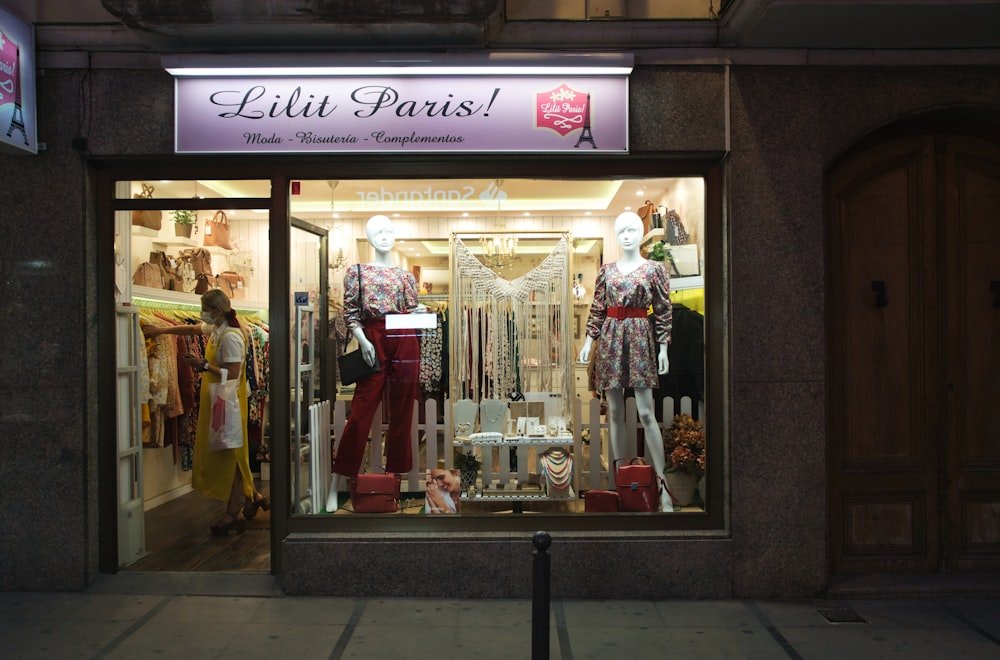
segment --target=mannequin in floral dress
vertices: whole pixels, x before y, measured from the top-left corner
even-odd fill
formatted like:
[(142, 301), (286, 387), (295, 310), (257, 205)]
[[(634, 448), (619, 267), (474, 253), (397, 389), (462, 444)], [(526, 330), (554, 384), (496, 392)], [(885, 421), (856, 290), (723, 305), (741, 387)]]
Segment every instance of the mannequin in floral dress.
[[(659, 478), (664, 480), (665, 462), (662, 434), (655, 416), (653, 390), (658, 384), (658, 375), (669, 371), (668, 348), (671, 332), (671, 305), (669, 295), (669, 277), (661, 262), (645, 260), (638, 251), (643, 235), (643, 223), (637, 214), (625, 211), (616, 218), (614, 232), (623, 252), (619, 261), (601, 266), (594, 290), (594, 296), (587, 324), (587, 336), (579, 357), (580, 362), (588, 363), (594, 340), (600, 337), (595, 358), (595, 376), (597, 388), (604, 391), (607, 399), (609, 432), (612, 452), (615, 459), (629, 459), (625, 454), (624, 389), (633, 388), (640, 422), (644, 430), (645, 450)], [(673, 511), (672, 503), (664, 485), (660, 492), (661, 511)], [(653, 325), (646, 319), (650, 305), (653, 310)]]

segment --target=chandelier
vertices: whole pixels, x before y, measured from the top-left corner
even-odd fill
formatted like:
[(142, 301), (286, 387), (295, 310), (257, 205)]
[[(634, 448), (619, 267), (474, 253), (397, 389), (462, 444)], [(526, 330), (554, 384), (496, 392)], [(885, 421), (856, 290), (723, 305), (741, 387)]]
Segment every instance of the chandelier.
[(483, 262), (488, 267), (498, 271), (511, 265), (516, 257), (516, 250), (518, 239), (515, 234), (505, 233), (506, 226), (501, 217), (501, 203), (508, 196), (502, 189), (503, 181), (498, 179), (487, 188), (485, 195), (495, 195), (497, 203), (497, 213), (494, 225), (494, 230), (489, 236), (485, 235), (481, 236), (480, 241), (482, 249)]

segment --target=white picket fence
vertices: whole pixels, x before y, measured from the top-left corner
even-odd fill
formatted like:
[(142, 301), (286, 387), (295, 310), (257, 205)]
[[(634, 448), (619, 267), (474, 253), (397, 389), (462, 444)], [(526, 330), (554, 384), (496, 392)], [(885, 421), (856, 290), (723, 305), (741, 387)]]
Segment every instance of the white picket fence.
[[(573, 488), (577, 494), (583, 490), (608, 488), (612, 482), (609, 468), (613, 461), (607, 435), (607, 424), (601, 420), (599, 399), (593, 398), (585, 402), (578, 398), (574, 399), (573, 424), (574, 469)], [(445, 403), (442, 423), (438, 423), (438, 404), (434, 399), (424, 402), (424, 423), (418, 423), (419, 403), (415, 403), (410, 439), (415, 467), (403, 475), (402, 492), (423, 492), (426, 469), (439, 467), (452, 469), (454, 456), (451, 404)], [(310, 483), (308, 491), (308, 505), (299, 507), (301, 511), (324, 512), (332, 478), (332, 451), (346, 424), (346, 401), (338, 400), (331, 404), (329, 400), (310, 405), (309, 461), (310, 465)], [(513, 477), (523, 481), (538, 473), (538, 453), (543, 447), (501, 446), (497, 447), (481, 447), (486, 475), (504, 482)], [(637, 456), (638, 416), (634, 399), (626, 399), (626, 458)], [(382, 466), (385, 425), (380, 405), (375, 415), (370, 431), (370, 457), (378, 457), (375, 466)], [(668, 397), (663, 400), (663, 418), (668, 426), (674, 415), (674, 400)], [(681, 412), (691, 415), (693, 402), (687, 396), (681, 399)], [(517, 451), (516, 471), (510, 468), (510, 452)], [(590, 451), (584, 451), (584, 430), (588, 431)], [(698, 418), (704, 419), (702, 409)]]

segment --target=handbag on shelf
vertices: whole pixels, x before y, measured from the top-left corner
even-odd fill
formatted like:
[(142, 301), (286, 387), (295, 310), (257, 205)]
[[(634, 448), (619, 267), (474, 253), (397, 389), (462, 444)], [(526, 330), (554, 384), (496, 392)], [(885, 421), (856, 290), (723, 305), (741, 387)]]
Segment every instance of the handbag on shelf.
[[(338, 370), (342, 385), (348, 385), (353, 384), (378, 372), (379, 366), (377, 354), (373, 365), (369, 365), (364, 359), (360, 346), (357, 350), (342, 354), (338, 358)], [(359, 303), (363, 302), (363, 290), (361, 265), (357, 264), (359, 289), (358, 296)]]
[(616, 491), (620, 500), (621, 511), (632, 512), (655, 512), (659, 510), (658, 484), (653, 466), (647, 464), (640, 458), (634, 458), (626, 464), (618, 466), (615, 471), (615, 477)]
[[(224, 271), (216, 276), (216, 280), (231, 299), (241, 299), (245, 298), (245, 278), (234, 271)], [(227, 282), (229, 289), (221, 286), (222, 282)]]
[(198, 274), (196, 277), (196, 282), (194, 292), (199, 295), (205, 293), (211, 289), (216, 288), (216, 280), (213, 276), (204, 274)]
[(183, 281), (176, 268), (176, 261), (169, 255), (162, 251), (151, 251), (148, 261), (163, 272), (164, 289), (176, 291), (183, 291)]
[(224, 211), (218, 210), (211, 219), (206, 220), (206, 224), (204, 234), (204, 246), (209, 247), (219, 247), (230, 251), (232, 247), (230, 240), (230, 223), (228, 217)]
[(157, 266), (149, 262), (142, 262), (136, 269), (132, 277), (132, 284), (135, 285), (161, 289), (165, 289), (167, 286), (163, 270)]
[(653, 215), (656, 210), (656, 206), (649, 200), (645, 200), (645, 202), (636, 212), (642, 221), (644, 234), (647, 234), (653, 227)]
[[(131, 225), (147, 228), (156, 231), (161, 230), (162, 220), (162, 212), (159, 210), (133, 210), (131, 213)], [(133, 199), (151, 199), (154, 191), (153, 185), (141, 184), (142, 192), (133, 195)]]
[(355, 475), (349, 478), (350, 495), (353, 511), (359, 513), (390, 513), (399, 511), (401, 481), (402, 475), (395, 473), (386, 473), (363, 473)]
[(618, 512), (621, 510), (620, 505), (620, 499), (616, 491), (600, 490), (588, 490), (583, 493), (585, 509), (585, 512), (591, 513), (604, 512)]

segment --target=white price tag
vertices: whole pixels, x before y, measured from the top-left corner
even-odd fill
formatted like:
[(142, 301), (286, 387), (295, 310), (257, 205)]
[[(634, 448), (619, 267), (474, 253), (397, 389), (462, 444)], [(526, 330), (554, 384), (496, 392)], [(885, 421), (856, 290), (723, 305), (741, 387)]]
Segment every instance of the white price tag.
[(386, 329), (432, 329), (437, 327), (437, 316), (433, 313), (412, 313), (410, 314), (387, 314), (385, 317), (386, 325)]

